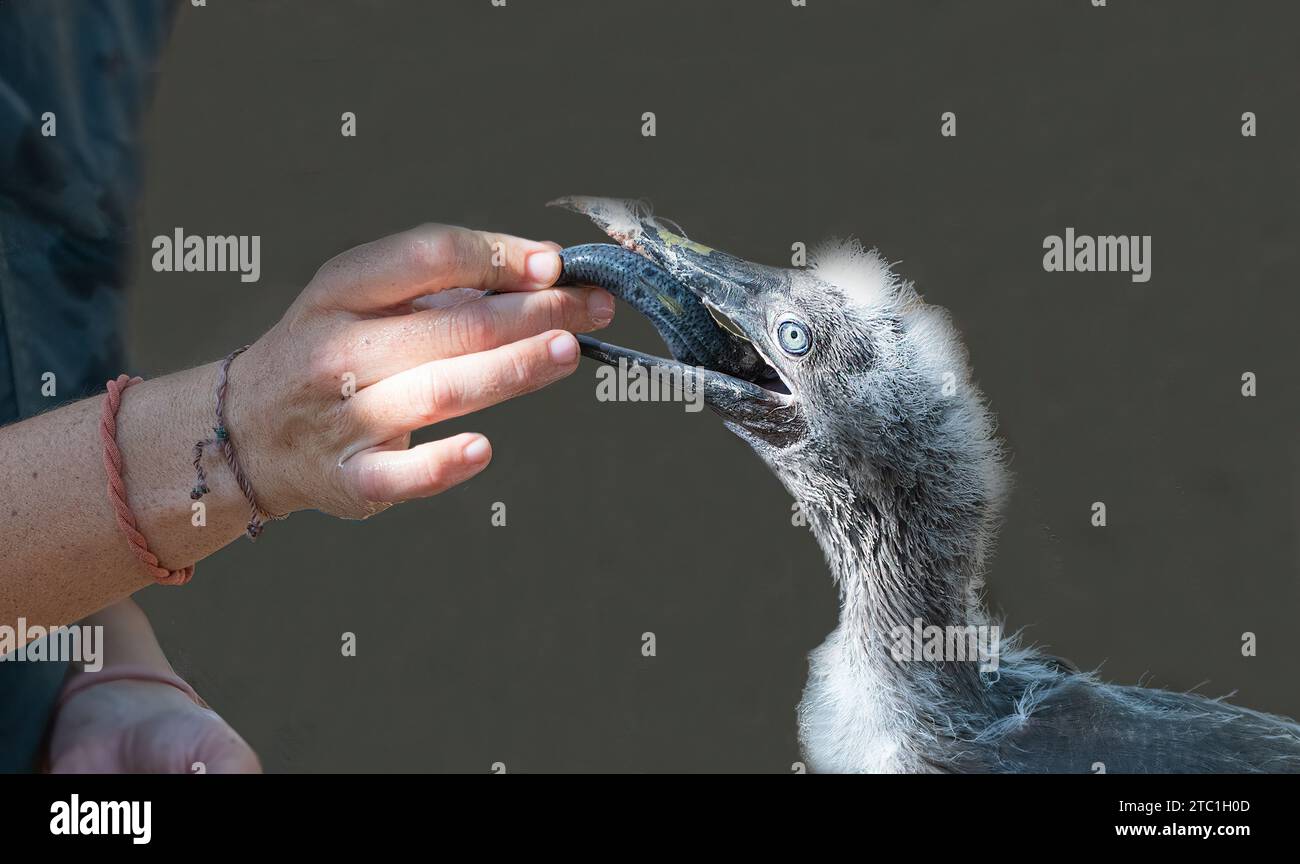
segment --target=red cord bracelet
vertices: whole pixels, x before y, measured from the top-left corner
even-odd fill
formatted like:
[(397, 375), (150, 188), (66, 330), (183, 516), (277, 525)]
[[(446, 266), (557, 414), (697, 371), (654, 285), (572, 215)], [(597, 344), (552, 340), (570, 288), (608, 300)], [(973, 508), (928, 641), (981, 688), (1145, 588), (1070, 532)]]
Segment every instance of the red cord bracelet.
[(57, 704), (60, 708), (73, 696), (93, 686), (121, 681), (134, 681), (158, 683), (170, 685), (186, 695), (200, 707), (205, 708), (210, 707), (197, 693), (192, 686), (175, 674), (164, 673), (142, 664), (132, 664), (105, 668), (96, 672), (82, 672), (69, 680), (60, 693)]
[(143, 379), (123, 374), (107, 382), (107, 394), (103, 404), (100, 425), (100, 434), (103, 450), (103, 463), (108, 481), (108, 495), (114, 510), (118, 526), (126, 536), (132, 551), (161, 585), (183, 585), (189, 582), (194, 572), (193, 564), (173, 572), (160, 565), (159, 560), (149, 549), (146, 539), (140, 531), (127, 501), (125, 487), (122, 476), (122, 457), (116, 442), (116, 417), (124, 391)]

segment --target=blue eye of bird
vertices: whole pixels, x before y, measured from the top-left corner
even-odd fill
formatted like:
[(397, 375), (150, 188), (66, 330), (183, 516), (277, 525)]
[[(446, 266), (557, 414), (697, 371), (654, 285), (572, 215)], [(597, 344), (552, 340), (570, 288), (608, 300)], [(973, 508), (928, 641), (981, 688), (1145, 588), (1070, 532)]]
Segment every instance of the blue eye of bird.
[(777, 333), (779, 345), (783, 351), (793, 356), (800, 356), (808, 352), (811, 346), (811, 335), (807, 326), (798, 320), (786, 319), (778, 325)]

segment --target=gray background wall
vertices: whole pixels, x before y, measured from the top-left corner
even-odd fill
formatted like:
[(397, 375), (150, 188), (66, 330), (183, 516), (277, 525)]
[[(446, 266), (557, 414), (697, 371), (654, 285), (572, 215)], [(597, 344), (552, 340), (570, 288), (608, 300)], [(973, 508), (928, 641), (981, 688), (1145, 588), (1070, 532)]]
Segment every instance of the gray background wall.
[[(645, 196), (698, 239), (758, 261), (786, 262), (791, 242), (851, 233), (880, 248), (932, 301), (952, 309), (1013, 454), (1016, 486), (989, 579), (992, 603), (1035, 640), (1112, 680), (1224, 694), (1252, 707), (1300, 716), (1294, 621), (1299, 594), (1296, 300), (1298, 142), (1296, 6), (1258, 2), (931, 2), (589, 2), (243, 2), (218, 0), (180, 14), (147, 132), (147, 191), (139, 212), (130, 330), (136, 370), (150, 375), (216, 358), (268, 328), (322, 261), (348, 246), (431, 219), (574, 243), (600, 239), (582, 219), (541, 206), (561, 193)], [(787, 494), (714, 416), (670, 405), (597, 403), (589, 364), (550, 390), (436, 429), (437, 436), (474, 428), (494, 440), (495, 463), (464, 488), (354, 524), (303, 513), (202, 563), (191, 587), (141, 592), (169, 655), (277, 771), (486, 771), (499, 760), (512, 771), (787, 771), (797, 756), (794, 714), (811, 650), (834, 625), (837, 599), (810, 534), (790, 525)], [(226, 274), (153, 274), (148, 240), (174, 230), (262, 235), (262, 282), (249, 286)], [(1041, 241), (1070, 224), (1083, 232), (1153, 234), (1153, 279), (1136, 285), (1123, 274), (1044, 274)], [(609, 333), (616, 342), (657, 349), (654, 331), (625, 307)], [(957, 112), (958, 138), (939, 136), (941, 112)], [(1259, 137), (1240, 137), (1242, 111), (1258, 113)], [(1090, 527), (1090, 504), (1107, 502), (1110, 526)], [(358, 137), (339, 136), (341, 112), (358, 113)], [(658, 137), (640, 137), (641, 112), (657, 112)], [(341, 632), (358, 634), (358, 657), (340, 657)], [(1241, 633), (1258, 633), (1259, 657), (1241, 657)], [(1259, 397), (1240, 396), (1240, 375), (1258, 373)], [(658, 657), (641, 657), (642, 632), (658, 634)], [(489, 525), (495, 501), (507, 503), (508, 527)]]

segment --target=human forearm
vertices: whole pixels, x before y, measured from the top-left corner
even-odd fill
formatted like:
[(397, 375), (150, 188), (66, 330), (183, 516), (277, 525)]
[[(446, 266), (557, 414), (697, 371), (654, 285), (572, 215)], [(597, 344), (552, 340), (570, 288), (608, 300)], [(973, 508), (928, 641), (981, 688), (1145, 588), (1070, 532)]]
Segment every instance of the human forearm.
[[(117, 523), (107, 490), (99, 428), (104, 396), (99, 395), (0, 429), (0, 500), (4, 509), (0, 533), (0, 624), (14, 624), (19, 616), (44, 626), (69, 623), (103, 607), (150, 583), (151, 576), (130, 549)], [(209, 365), (141, 383), (125, 391), (117, 416), (117, 443), (121, 453), (127, 498), (139, 528), (163, 566), (174, 569), (195, 562), (239, 536), (249, 509), (226, 471), (210, 471), (210, 493), (203, 498), (204, 525), (193, 525), (189, 492), (195, 481), (190, 456), (194, 442), (211, 433), (216, 364)]]

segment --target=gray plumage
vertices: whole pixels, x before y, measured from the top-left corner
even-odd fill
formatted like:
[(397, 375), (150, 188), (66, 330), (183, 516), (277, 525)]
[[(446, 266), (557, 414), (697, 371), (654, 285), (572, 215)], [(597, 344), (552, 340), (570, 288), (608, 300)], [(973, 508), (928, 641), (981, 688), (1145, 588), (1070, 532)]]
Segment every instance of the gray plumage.
[[(983, 396), (970, 377), (966, 352), (945, 311), (924, 303), (911, 284), (899, 279), (877, 254), (851, 241), (827, 243), (804, 268), (783, 269), (757, 266), (688, 240), (653, 218), (642, 204), (608, 199), (572, 198), (559, 202), (591, 217), (622, 245), (639, 253), (682, 286), (668, 306), (701, 304), (731, 333), (741, 334), (768, 366), (767, 377), (728, 367), (722, 350), (727, 337), (719, 330), (717, 360), (702, 376), (709, 404), (761, 457), (801, 505), (829, 565), (840, 595), (840, 624), (810, 657), (810, 677), (798, 711), (800, 738), (810, 769), (822, 771), (931, 772), (1300, 772), (1300, 727), (1292, 721), (1195, 695), (1109, 684), (1012, 639), (1003, 639), (996, 671), (983, 670), (976, 661), (896, 660), (890, 634), (917, 621), (944, 628), (993, 625), (982, 601), (983, 576), (1007, 485), (1003, 455)], [(812, 336), (811, 348), (795, 356), (782, 347), (780, 326), (793, 318)], [(635, 352), (586, 340), (583, 352), (607, 362)], [(656, 325), (673, 346), (673, 316), (655, 312)], [(671, 361), (636, 355), (637, 361), (671, 366)], [(605, 287), (627, 296), (617, 279)]]

